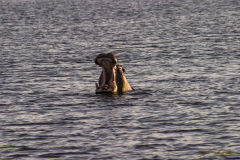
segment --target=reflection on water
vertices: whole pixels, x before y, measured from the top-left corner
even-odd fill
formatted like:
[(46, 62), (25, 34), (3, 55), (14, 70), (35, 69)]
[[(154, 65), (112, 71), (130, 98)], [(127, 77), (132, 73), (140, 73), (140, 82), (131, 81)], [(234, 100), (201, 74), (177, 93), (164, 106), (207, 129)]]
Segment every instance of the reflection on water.
[[(0, 50), (1, 57), (0, 62), (0, 113), (1, 130), (0, 149), (0, 159), (46, 159), (50, 158), (63, 159), (196, 159), (222, 159), (239, 157), (239, 117), (240, 113), (238, 107), (240, 103), (239, 57), (240, 49), (240, 21), (239, 2), (234, 0), (204, 1), (185, 0), (179, 1), (147, 1), (143, 0), (125, 1), (99, 1), (95, 0), (85, 1), (78, 0), (66, 1), (41, 0), (37, 1), (22, 0), (16, 1), (1, 1), (0, 10), (1, 25)], [(131, 85), (135, 90), (122, 94), (95, 94), (95, 83), (101, 74), (101, 68), (94, 64), (95, 57), (101, 52), (111, 52), (115, 53), (119, 63), (126, 69), (125, 75)], [(215, 151), (220, 149), (234, 151), (230, 157), (207, 154), (198, 158), (198, 154), (204, 149)]]

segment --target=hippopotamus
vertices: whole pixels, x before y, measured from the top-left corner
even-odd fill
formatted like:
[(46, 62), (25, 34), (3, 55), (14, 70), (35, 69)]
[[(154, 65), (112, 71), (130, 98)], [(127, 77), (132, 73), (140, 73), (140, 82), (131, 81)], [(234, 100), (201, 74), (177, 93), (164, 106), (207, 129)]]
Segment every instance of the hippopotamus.
[(99, 83), (98, 85), (96, 81), (96, 93), (109, 93), (124, 92), (128, 91), (133, 90), (133, 89), (128, 82), (124, 74), (125, 70), (121, 65), (117, 65), (117, 59), (113, 53), (100, 53), (95, 59), (95, 63), (103, 68), (101, 74), (99, 78)]

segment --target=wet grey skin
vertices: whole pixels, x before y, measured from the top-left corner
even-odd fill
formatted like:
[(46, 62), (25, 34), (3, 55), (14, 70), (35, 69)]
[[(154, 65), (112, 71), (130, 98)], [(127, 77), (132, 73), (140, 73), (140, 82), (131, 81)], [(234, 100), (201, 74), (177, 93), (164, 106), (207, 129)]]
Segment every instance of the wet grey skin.
[(124, 74), (125, 70), (121, 65), (117, 65), (117, 59), (113, 53), (101, 53), (103, 54), (99, 54), (95, 59), (95, 64), (96, 64), (102, 67), (103, 69), (100, 76), (98, 85), (96, 82), (96, 93), (109, 93), (124, 92), (128, 91), (133, 90), (129, 83), (128, 82)]

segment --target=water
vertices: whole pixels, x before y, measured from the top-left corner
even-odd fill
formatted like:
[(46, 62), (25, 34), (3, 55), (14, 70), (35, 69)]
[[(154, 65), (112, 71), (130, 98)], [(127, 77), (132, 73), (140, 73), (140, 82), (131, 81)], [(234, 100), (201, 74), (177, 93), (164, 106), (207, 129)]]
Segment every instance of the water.
[[(236, 0), (171, 0), (151, 1), (140, 0), (126, 1), (104, 0), (74, 0), (70, 1), (40, 0), (13, 0), (9, 1), (1, 0), (0, 11), (1, 23), (0, 52), (1, 56), (0, 71), (0, 121), (1, 125), (0, 146), (0, 160), (17, 159), (123, 159), (238, 159), (240, 155), (239, 121), (240, 91), (240, 2)], [(114, 52), (119, 62), (126, 70), (125, 74), (129, 82), (135, 90), (124, 94), (95, 94), (95, 83), (100, 75), (101, 67), (94, 65), (94, 59), (100, 52)], [(200, 152), (204, 150), (216, 151), (222, 148), (233, 152), (228, 156), (217, 156), (213, 153)]]

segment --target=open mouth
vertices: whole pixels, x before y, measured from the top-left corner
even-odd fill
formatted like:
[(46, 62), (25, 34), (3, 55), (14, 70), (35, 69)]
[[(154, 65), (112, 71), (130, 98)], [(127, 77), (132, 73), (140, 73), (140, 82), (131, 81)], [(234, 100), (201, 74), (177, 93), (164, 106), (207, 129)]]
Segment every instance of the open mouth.
[(103, 68), (102, 77), (103, 75), (102, 81), (99, 82), (99, 87), (97, 83), (96, 84), (96, 92), (114, 92), (116, 89), (116, 85), (114, 81), (114, 77), (115, 71), (116, 62), (113, 58), (106, 55), (106, 56), (103, 55), (101, 56), (95, 60), (95, 63), (99, 65)]

